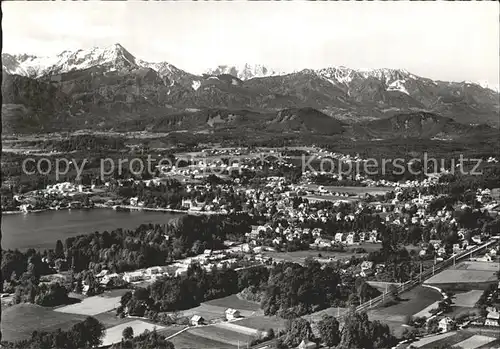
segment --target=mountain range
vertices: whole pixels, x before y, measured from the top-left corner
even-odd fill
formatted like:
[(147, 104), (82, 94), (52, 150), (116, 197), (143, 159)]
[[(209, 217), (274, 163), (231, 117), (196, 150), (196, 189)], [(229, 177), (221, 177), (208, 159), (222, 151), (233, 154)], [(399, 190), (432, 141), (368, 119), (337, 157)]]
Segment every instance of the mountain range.
[(66, 129), (94, 128), (111, 129), (126, 125), (144, 129), (158, 124), (168, 129), (189, 130), (193, 128), (211, 130), (232, 124), (264, 129), (269, 132), (318, 132), (328, 134), (347, 129), (358, 137), (376, 137), (371, 132), (365, 132), (367, 123), (378, 121), (372, 125), (386, 132), (388, 126), (395, 131), (402, 114), (414, 119), (408, 123), (415, 131), (423, 115), (432, 116), (437, 129), (422, 127), (416, 134), (434, 136), (435, 131), (460, 135), (462, 126), (443, 127), (455, 123), (477, 130), (476, 124), (499, 125), (500, 102), (498, 92), (475, 83), (438, 81), (418, 76), (402, 69), (385, 69), (357, 70), (344, 67), (331, 67), (317, 70), (307, 69), (287, 74), (260, 65), (222, 66), (207, 70), (204, 74), (191, 74), (167, 62), (148, 62), (137, 58), (118, 43), (108, 47), (63, 52), (53, 57), (2, 54), (2, 125), (5, 132), (45, 132)]

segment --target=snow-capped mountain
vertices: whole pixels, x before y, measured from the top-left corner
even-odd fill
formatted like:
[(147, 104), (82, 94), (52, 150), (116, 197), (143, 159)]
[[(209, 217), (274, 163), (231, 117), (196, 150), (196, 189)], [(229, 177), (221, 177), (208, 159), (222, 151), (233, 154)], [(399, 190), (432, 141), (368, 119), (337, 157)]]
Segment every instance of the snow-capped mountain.
[(115, 44), (104, 48), (94, 48), (87, 50), (65, 51), (55, 56), (42, 57), (24, 54), (20, 55), (10, 55), (6, 54), (2, 55), (3, 60), (2, 65), (3, 69), (8, 73), (37, 78), (47, 75), (59, 74), (71, 71), (88, 69), (94, 66), (108, 66), (112, 69), (119, 69), (137, 66), (135, 57), (119, 44)]
[[(80, 122), (111, 124), (118, 123), (124, 118), (132, 120), (140, 116), (163, 117), (169, 113), (195, 109), (234, 109), (275, 111), (290, 108), (313, 108), (330, 116), (349, 122), (385, 118), (399, 112), (424, 111), (451, 118), (462, 123), (485, 123), (498, 124), (499, 94), (483, 83), (455, 82), (438, 81), (418, 76), (402, 69), (353, 69), (341, 66), (314, 70), (310, 69), (285, 73), (260, 65), (220, 66), (202, 75), (191, 74), (167, 62), (150, 62), (137, 58), (118, 43), (108, 47), (63, 52), (53, 57), (2, 54), (3, 75), (2, 92), (4, 103), (14, 105), (28, 116), (41, 110), (51, 117), (55, 115), (54, 125), (59, 125), (61, 118), (79, 116), (73, 120)], [(177, 122), (175, 118), (170, 121), (173, 126)]]
[(276, 70), (262, 65), (243, 64), (241, 65), (220, 65), (213, 69), (208, 69), (205, 73), (209, 75), (216, 75), (227, 74), (232, 75), (244, 81), (254, 78), (259, 78), (273, 76), (282, 75), (286, 74), (285, 72)]
[(160, 77), (168, 79), (171, 84), (175, 82), (188, 86), (196, 85), (201, 79), (195, 75), (190, 74), (166, 62), (153, 63), (138, 59), (128, 51), (121, 44), (114, 44), (104, 48), (95, 47), (87, 50), (65, 51), (55, 56), (44, 57), (24, 54), (18, 55), (2, 54), (2, 67), (5, 72), (9, 74), (13, 74), (35, 78), (83, 70), (98, 66), (110, 72), (125, 69), (150, 68), (156, 71)]

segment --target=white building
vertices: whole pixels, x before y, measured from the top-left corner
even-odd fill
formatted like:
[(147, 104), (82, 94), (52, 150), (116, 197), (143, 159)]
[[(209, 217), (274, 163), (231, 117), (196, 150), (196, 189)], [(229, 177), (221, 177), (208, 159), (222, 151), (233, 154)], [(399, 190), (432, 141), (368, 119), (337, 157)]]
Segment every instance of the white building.
[(199, 315), (194, 315), (190, 320), (190, 324), (193, 326), (197, 326), (202, 324), (204, 323), (204, 319)]
[(455, 324), (455, 322), (449, 317), (444, 317), (444, 318), (440, 320), (438, 326), (442, 331), (443, 332), (447, 332), (452, 330)]
[(127, 282), (133, 282), (140, 281), (144, 279), (144, 276), (142, 272), (140, 271), (134, 271), (136, 272), (132, 272), (126, 273), (124, 274), (123, 279), (124, 280)]
[(229, 321), (236, 319), (240, 317), (240, 313), (238, 310), (230, 308), (227, 308), (225, 312), (226, 319)]
[(493, 326), (497, 327), (500, 326), (499, 319), (500, 321), (500, 313), (496, 312), (489, 312), (488, 314), (484, 325), (487, 326)]

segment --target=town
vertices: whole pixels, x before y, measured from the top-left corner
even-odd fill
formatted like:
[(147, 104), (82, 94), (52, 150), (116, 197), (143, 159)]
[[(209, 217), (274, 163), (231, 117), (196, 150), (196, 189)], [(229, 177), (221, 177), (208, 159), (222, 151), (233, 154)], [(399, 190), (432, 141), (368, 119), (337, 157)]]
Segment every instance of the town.
[[(500, 215), (500, 189), (476, 187), (456, 196), (447, 180), (450, 169), (400, 182), (373, 179), (359, 173), (349, 176), (351, 186), (324, 185), (320, 183), (339, 181), (339, 174), (308, 170), (297, 176), (296, 157), (282, 155), (279, 149), (226, 148), (222, 152), (213, 147), (201, 151), (214, 157), (215, 163), (206, 165), (209, 158), (178, 168), (166, 168), (150, 179), (111, 177), (103, 183), (91, 180), (88, 186), (75, 181), (50, 184), (44, 188), (12, 196), (13, 206), (24, 215), (40, 210), (84, 209), (151, 210), (185, 214), (166, 226), (143, 226), (127, 232), (139, 247), (124, 247), (139, 254), (119, 262), (115, 259), (126, 251), (105, 258), (91, 252), (76, 251), (74, 247), (83, 244), (72, 237), (54, 249), (30, 256), (17, 251), (4, 251), (4, 280), (2, 303), (14, 308), (26, 302), (52, 306), (55, 318), (91, 316), (104, 320), (106, 331), (101, 345), (110, 346), (118, 343), (125, 328), (131, 327), (134, 333), (146, 329), (168, 334), (167, 339), (175, 344), (199, 340), (216, 341), (221, 348), (241, 345), (262, 348), (284, 345), (301, 348), (317, 347), (328, 342), (324, 328), (362, 312), (368, 313), (367, 321), (378, 321), (388, 316), (394, 316), (387, 328), (393, 346), (419, 347), (468, 334), (473, 341), (484, 333), (494, 332), (499, 325)], [(321, 269), (334, 271), (343, 281), (338, 300), (303, 308), (268, 309), (264, 306), (270, 281), (265, 279), (291, 263), (307, 270), (317, 264)], [(238, 282), (216, 292), (221, 296), (202, 295), (199, 300), (186, 300), (186, 306), (172, 304), (165, 307), (131, 305), (140, 290), (152, 291), (158, 285), (188, 282), (194, 273), (202, 273), (207, 280), (225, 275), (230, 271), (236, 273)], [(29, 257), (27, 265), (36, 264), (39, 283), (34, 293), (29, 294), (25, 278), (29, 271), (18, 268), (15, 261)], [(176, 252), (167, 246), (176, 246), (186, 224), (202, 234)], [(310, 147), (307, 156), (336, 158), (349, 163), (352, 157)], [(201, 232), (220, 221), (229, 227), (210, 239)], [(312, 332), (308, 338), (291, 338), (292, 326), (306, 326)], [(151, 253), (169, 256), (163, 261), (148, 256), (141, 245), (151, 239)], [(239, 157), (238, 170), (226, 165), (225, 157)], [(66, 297), (50, 301), (54, 292), (64, 292)], [(77, 299), (78, 303), (65, 305), (65, 299)], [(120, 242), (122, 232), (110, 232)], [(217, 176), (206, 170), (217, 168)], [(153, 236), (140, 242), (144, 234)], [(187, 223), (197, 216), (198, 223)], [(106, 250), (106, 243), (95, 241)], [(354, 161), (366, 161), (355, 156)]]

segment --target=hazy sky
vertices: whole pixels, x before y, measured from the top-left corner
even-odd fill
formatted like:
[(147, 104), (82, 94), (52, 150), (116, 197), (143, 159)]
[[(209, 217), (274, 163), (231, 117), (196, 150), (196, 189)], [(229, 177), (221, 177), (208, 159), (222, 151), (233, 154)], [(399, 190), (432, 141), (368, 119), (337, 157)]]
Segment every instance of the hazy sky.
[(3, 52), (49, 55), (68, 49), (121, 44), (137, 57), (150, 61), (167, 61), (182, 69), (195, 73), (220, 64), (256, 63), (287, 71), (305, 68), (319, 68), (342, 65), (353, 68), (403, 68), (415, 74), (437, 79), (459, 81), (468, 80), (475, 81), (486, 80), (493, 84), (499, 84), (499, 4), (495, 2), (218, 2), (23, 2), (3, 2)]

